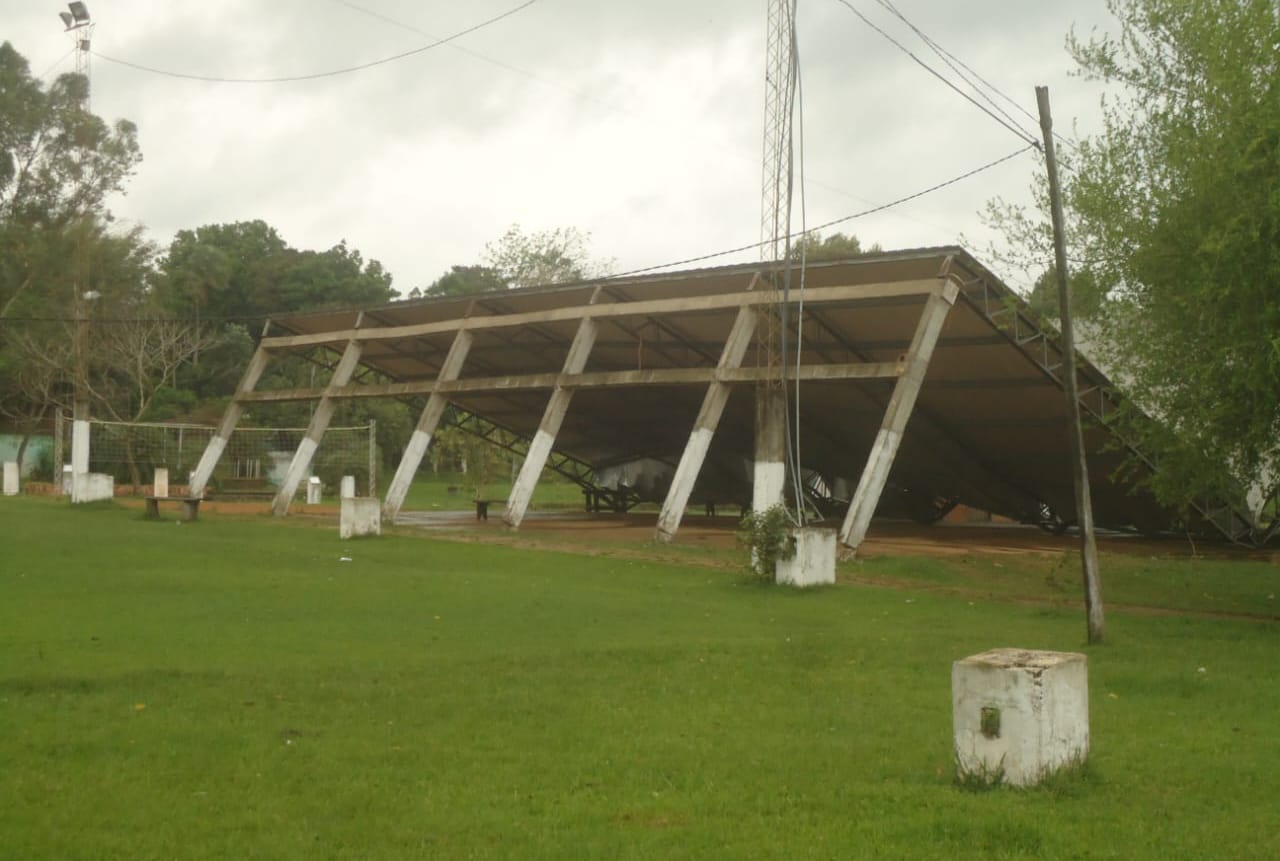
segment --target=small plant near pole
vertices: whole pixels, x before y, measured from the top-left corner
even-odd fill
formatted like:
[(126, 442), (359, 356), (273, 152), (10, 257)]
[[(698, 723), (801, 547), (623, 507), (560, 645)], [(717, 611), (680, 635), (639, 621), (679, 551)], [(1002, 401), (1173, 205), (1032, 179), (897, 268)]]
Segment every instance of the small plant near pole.
[(785, 507), (780, 504), (760, 512), (749, 512), (741, 519), (736, 539), (749, 550), (747, 569), (756, 577), (772, 582), (776, 575), (777, 562), (792, 559), (796, 552), (796, 541), (791, 531), (793, 525)]

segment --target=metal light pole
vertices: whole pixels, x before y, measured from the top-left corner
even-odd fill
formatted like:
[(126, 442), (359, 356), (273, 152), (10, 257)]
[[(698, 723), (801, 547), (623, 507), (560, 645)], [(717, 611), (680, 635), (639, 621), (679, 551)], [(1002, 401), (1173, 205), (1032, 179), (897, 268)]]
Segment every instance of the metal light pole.
[[(80, 278), (81, 272), (76, 272), (73, 284), (74, 295), (73, 299), (76, 328), (73, 342), (75, 365), (72, 441), (72, 475), (71, 502), (80, 502), (85, 478), (89, 470), (90, 441), (87, 356), (88, 322), (85, 302), (97, 298), (97, 292), (84, 291)], [(59, 12), (65, 30), (75, 42), (76, 73), (89, 77), (89, 55), (93, 25), (84, 2), (70, 2), (67, 12)], [(89, 110), (88, 86), (81, 109)], [(73, 255), (73, 266), (83, 262), (82, 255)]]

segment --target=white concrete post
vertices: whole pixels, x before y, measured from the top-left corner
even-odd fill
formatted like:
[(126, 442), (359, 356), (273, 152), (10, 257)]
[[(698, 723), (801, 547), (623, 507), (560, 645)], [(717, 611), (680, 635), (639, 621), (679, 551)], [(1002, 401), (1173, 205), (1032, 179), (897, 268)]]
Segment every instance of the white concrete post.
[[(437, 391), (433, 390), (422, 412), (389, 487), (383, 508), (384, 516), (393, 521), (398, 514), (447, 404), (447, 399)], [(437, 377), (437, 384), (456, 380), (460, 374), (473, 341), (473, 336), (468, 330), (460, 330), (456, 335)]]
[(841, 529), (840, 537), (843, 544), (856, 551), (864, 538), (893, 464), (904, 432), (924, 380), (933, 351), (948, 313), (957, 298), (958, 286), (947, 279), (928, 297), (907, 353), (904, 370), (896, 384), (879, 431), (864, 468)]
[(759, 514), (783, 503), (786, 483), (785, 452), (786, 392), (783, 386), (766, 382), (757, 385), (755, 389), (756, 402), (755, 423), (755, 452), (753, 474), (753, 495), (752, 510)]
[(1063, 767), (1084, 763), (1090, 746), (1087, 658), (1084, 654), (1000, 648), (955, 661), (952, 671), (953, 727), (957, 767), (963, 777), (1018, 786), (1034, 785)]
[(319, 505), (322, 501), (322, 483), (319, 477), (311, 476), (308, 480), (306, 486), (306, 503), (309, 505)]
[(153, 496), (163, 498), (169, 497), (169, 469), (162, 467), (154, 469), (153, 484)]
[(195, 470), (191, 473), (188, 496), (192, 498), (201, 498), (214, 471), (243, 412), (243, 407), (238, 400), (238, 396), (252, 392), (265, 369), (270, 357), (266, 350), (259, 346), (251, 359), (237, 388), (236, 395), (228, 405), (217, 429), (207, 445)]
[(15, 461), (5, 461), (3, 467), (3, 494), (6, 496), (15, 496), (19, 494), (20, 490), (19, 464)]
[(362, 342), (353, 339), (349, 341), (331, 377), (324, 394), (316, 406), (304, 437), (301, 441), (288, 467), (273, 503), (273, 514), (278, 517), (285, 516), (298, 486), (310, 470), (313, 458), (333, 415), (335, 404), (329, 393), (347, 384), (358, 365), (362, 350)]
[(349, 539), (355, 537), (381, 535), (381, 508), (376, 498), (358, 497), (345, 497), (340, 500), (340, 539)]
[[(540, 476), (572, 399), (573, 391), (557, 384), (550, 397), (542, 419), (508, 499), (504, 520), (509, 527), (518, 528), (524, 517)], [(593, 318), (584, 317), (580, 323), (563, 365), (561, 376), (581, 373), (585, 367), (597, 335), (598, 325)]]
[[(665, 543), (670, 542), (678, 531), (685, 509), (703, 464), (730, 393), (730, 384), (717, 379), (709, 385), (689, 439), (676, 470), (659, 516), (655, 539)], [(751, 307), (743, 306), (739, 310), (721, 353), (717, 368), (721, 371), (739, 368), (756, 329), (758, 314)]]
[(90, 421), (83, 419), (77, 419), (73, 421), (71, 466), (72, 470), (71, 501), (75, 503), (89, 501), (83, 498), (82, 490), (87, 486), (84, 477), (89, 474), (90, 452)]
[(346, 499), (355, 498), (355, 477), (351, 475), (346, 475), (341, 478), (340, 487), (340, 499)]

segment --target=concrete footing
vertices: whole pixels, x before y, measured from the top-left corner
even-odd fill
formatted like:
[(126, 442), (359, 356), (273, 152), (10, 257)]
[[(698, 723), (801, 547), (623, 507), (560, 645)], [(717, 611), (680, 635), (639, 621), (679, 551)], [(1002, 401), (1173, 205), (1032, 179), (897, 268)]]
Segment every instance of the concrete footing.
[(71, 497), (73, 503), (86, 503), (114, 499), (114, 479), (112, 475), (95, 473), (86, 473), (73, 476)]
[(15, 461), (6, 461), (3, 465), (3, 495), (8, 496), (15, 496), (19, 494), (20, 490), (19, 464)]
[(169, 495), (169, 470), (163, 467), (155, 468), (153, 479), (153, 496), (166, 499)]
[(1001, 648), (964, 658), (953, 663), (952, 680), (954, 740), (957, 765), (962, 777), (1021, 786), (1034, 785), (1065, 766), (1085, 762), (1089, 748), (1087, 660), (1084, 654)]
[(793, 530), (791, 534), (795, 544), (795, 554), (789, 559), (776, 561), (776, 583), (801, 587), (831, 584), (835, 582), (836, 530), (807, 527)]
[(340, 539), (347, 539), (355, 537), (381, 535), (381, 503), (376, 497), (343, 497), (340, 503)]

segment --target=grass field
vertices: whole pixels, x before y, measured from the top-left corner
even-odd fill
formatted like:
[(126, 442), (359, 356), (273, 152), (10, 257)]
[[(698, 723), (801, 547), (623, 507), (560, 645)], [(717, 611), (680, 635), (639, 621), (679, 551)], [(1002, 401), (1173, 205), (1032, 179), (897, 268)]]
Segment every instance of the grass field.
[[(1280, 628), (1275, 623), (1111, 612), (1107, 646), (1089, 649), (1093, 752), (1087, 772), (1034, 791), (967, 792), (952, 781), (949, 671), (953, 659), (997, 645), (1081, 650), (1084, 626), (1079, 610), (946, 593), (959, 574), (897, 559), (863, 563), (856, 572), (898, 582), (898, 589), (848, 584), (801, 594), (749, 583), (733, 570), (442, 541), (402, 534), (348, 543), (313, 522), (211, 516), (195, 524), (144, 521), (136, 510), (4, 498), (0, 612), (0, 858), (1083, 858), (1280, 858), (1275, 800), (1280, 796)], [(1194, 592), (1177, 581), (1193, 575), (1197, 589), (1269, 610), (1260, 589), (1280, 580), (1275, 565), (1224, 563), (1194, 573), (1150, 561), (1143, 573), (1124, 578), (1134, 605)], [(990, 592), (1024, 574), (1051, 589), (1039, 562), (1006, 557)]]

